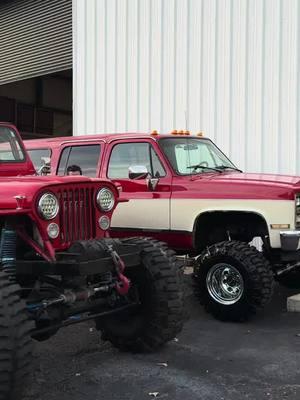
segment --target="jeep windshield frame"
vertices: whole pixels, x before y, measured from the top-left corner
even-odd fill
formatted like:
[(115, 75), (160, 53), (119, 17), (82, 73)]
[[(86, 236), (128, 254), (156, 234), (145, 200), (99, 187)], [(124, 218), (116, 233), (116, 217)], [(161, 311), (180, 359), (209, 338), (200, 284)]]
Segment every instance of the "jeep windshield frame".
[(18, 135), (14, 129), (10, 126), (0, 125), (0, 163), (22, 163), (26, 161), (26, 154), (23, 147), (22, 143)]
[[(190, 136), (181, 136), (179, 137), (175, 137), (159, 138), (158, 143), (162, 151), (176, 175), (185, 176), (207, 173), (212, 173), (228, 171), (238, 170), (237, 168), (215, 144), (209, 139)], [(203, 168), (201, 168), (201, 164), (203, 164)]]

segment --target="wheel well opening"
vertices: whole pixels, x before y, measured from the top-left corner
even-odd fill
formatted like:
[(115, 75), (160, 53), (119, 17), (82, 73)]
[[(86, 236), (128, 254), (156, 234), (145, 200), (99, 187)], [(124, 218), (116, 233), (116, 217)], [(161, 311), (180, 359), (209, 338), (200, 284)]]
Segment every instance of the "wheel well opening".
[(253, 212), (223, 211), (216, 211), (214, 212), (207, 212), (200, 215), (195, 222), (194, 231), (194, 235), (195, 247), (197, 250), (201, 250), (209, 245), (226, 240), (237, 240), (249, 243), (256, 237), (260, 237), (264, 241), (266, 236), (268, 235), (268, 229), (265, 219), (260, 215)]

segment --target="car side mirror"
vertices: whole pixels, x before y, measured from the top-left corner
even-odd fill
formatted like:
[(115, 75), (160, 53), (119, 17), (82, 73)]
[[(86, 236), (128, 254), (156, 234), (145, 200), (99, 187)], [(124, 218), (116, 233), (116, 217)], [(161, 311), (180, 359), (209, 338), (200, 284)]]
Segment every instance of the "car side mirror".
[(147, 166), (139, 165), (134, 165), (129, 167), (128, 172), (129, 179), (135, 180), (139, 180), (146, 179), (149, 175), (149, 173), (146, 167)]

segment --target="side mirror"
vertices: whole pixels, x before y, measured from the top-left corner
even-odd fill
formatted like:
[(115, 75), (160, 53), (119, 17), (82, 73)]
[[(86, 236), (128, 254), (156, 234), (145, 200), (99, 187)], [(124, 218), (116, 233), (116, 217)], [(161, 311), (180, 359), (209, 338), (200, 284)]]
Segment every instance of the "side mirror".
[(146, 167), (147, 166), (139, 165), (134, 165), (129, 167), (128, 172), (129, 179), (136, 180), (140, 180), (145, 179), (148, 177), (149, 173)]

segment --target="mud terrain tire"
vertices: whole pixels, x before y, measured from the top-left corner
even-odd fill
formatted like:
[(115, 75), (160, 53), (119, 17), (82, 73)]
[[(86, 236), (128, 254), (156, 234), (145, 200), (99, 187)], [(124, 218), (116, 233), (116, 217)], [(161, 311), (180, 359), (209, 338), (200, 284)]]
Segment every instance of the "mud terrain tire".
[(171, 250), (163, 243), (155, 240), (143, 238), (129, 238), (121, 241), (125, 244), (131, 244), (139, 247), (141, 252), (141, 263), (138, 267), (125, 269), (125, 275), (132, 281), (132, 290), (136, 287), (141, 305), (141, 309), (138, 314), (129, 312), (121, 315), (115, 315), (101, 322), (101, 328), (104, 339), (109, 341), (120, 350), (136, 352), (148, 352), (153, 351), (174, 338), (181, 330), (183, 326), (184, 316), (184, 300), (182, 272), (176, 266), (176, 260), (175, 253)]
[(21, 400), (26, 381), (30, 371), (32, 348), (32, 342), (30, 332), (33, 326), (27, 316), (25, 303), (20, 299), (19, 294), (20, 287), (10, 282), (6, 274), (0, 270), (0, 400)]
[(263, 308), (272, 298), (274, 283), (274, 279), (270, 264), (265, 258), (261, 252), (245, 243), (237, 241), (226, 241), (212, 245), (200, 255), (194, 274), (195, 282), (195, 291), (206, 310), (218, 319), (225, 321), (230, 321), (241, 322), (246, 320), (258, 310)]

